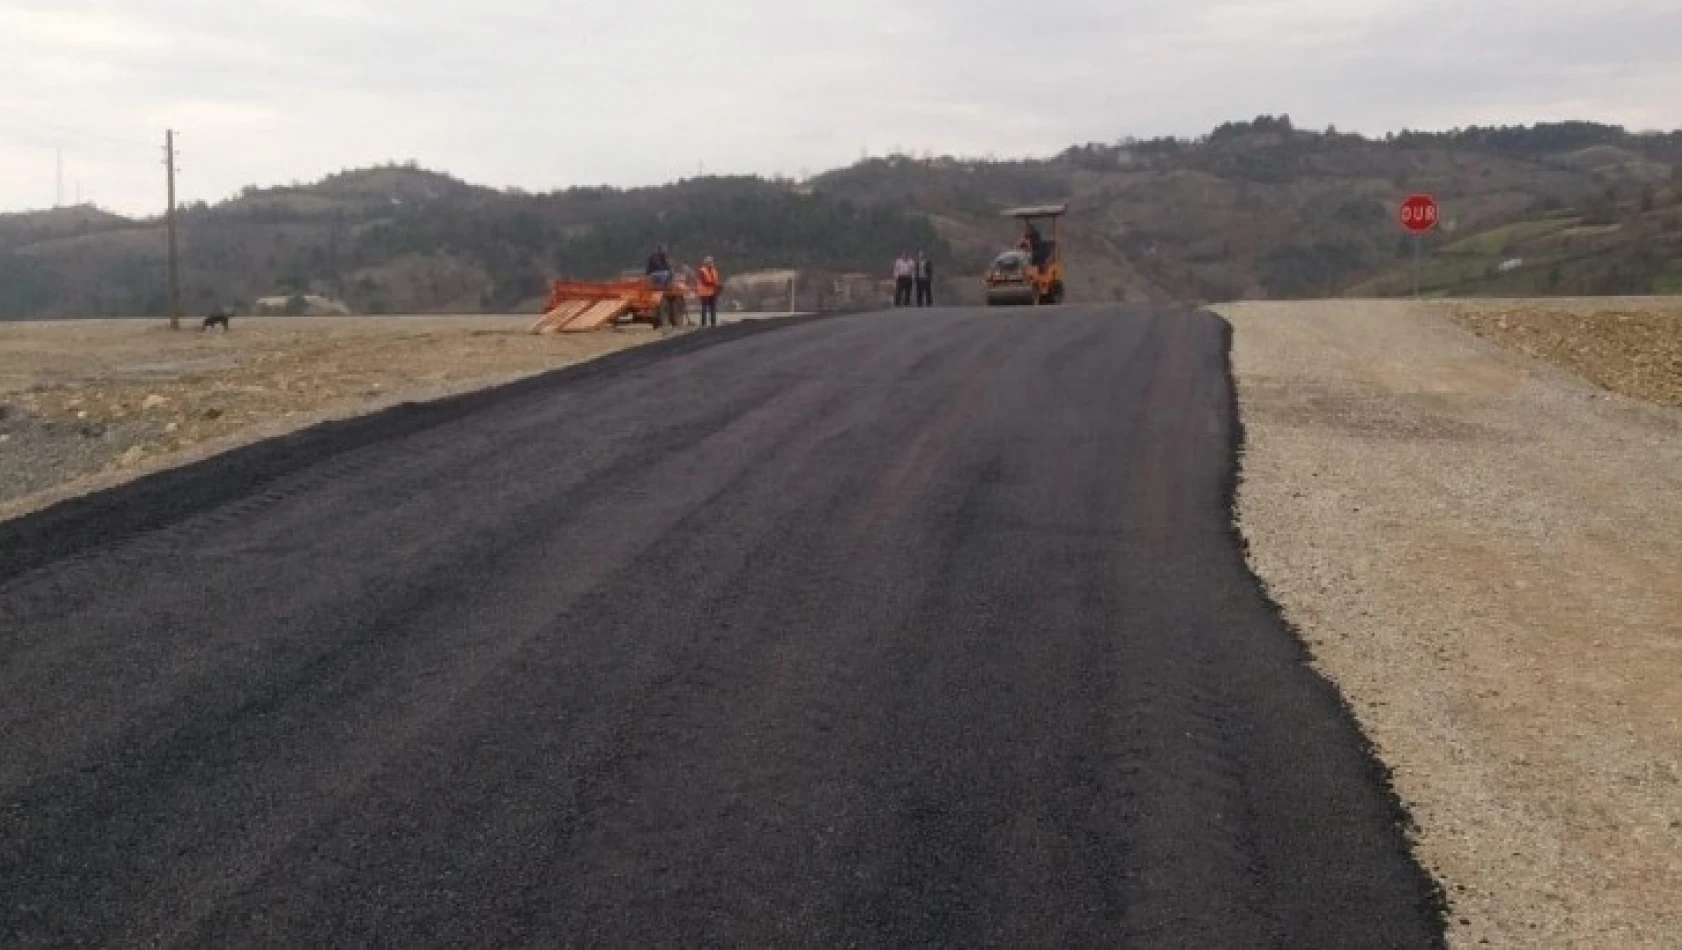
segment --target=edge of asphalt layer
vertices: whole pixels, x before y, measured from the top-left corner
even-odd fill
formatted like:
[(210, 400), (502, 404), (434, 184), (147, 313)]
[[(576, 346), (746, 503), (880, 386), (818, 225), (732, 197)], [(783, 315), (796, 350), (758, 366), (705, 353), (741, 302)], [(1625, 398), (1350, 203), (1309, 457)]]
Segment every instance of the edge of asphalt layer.
[(1328, 694), (1356, 733), (1371, 781), (1380, 789), (1394, 826), (1406, 844), (1404, 857), (1415, 870), (1418, 908), (1436, 923), (1436, 948), (1446, 950), (1450, 905), (1442, 883), (1419, 860), (1417, 848), (1418, 825), (1396, 789), (1393, 770), (1383, 760), (1342, 690), (1314, 665), (1312, 652), (1301, 630), (1291, 621), (1267, 584), (1254, 570), (1249, 540), (1240, 523), (1238, 507), (1239, 492), (1245, 477), (1244, 461), (1248, 438), (1240, 405), (1233, 349), (1235, 332), (1231, 322), (1210, 310), (1203, 310), (1219, 322), (1221, 328), (1224, 370), (1228, 381), (1230, 457), (1231, 461), (1223, 492), (1230, 533), (1266, 609), (1292, 640), (1303, 669), (1312, 677), (1316, 688)]
[(556, 387), (592, 380), (771, 331), (849, 315), (849, 311), (730, 323), (703, 333), (689, 333), (622, 350), (499, 385), (429, 401), (403, 403), (372, 413), (318, 424), (236, 448), (179, 467), (162, 470), (111, 488), (72, 498), (0, 524), (0, 583), (111, 543), (166, 528), (200, 512), (226, 504), (274, 480), (308, 468), (330, 458), (378, 442), (424, 431), (502, 402)]

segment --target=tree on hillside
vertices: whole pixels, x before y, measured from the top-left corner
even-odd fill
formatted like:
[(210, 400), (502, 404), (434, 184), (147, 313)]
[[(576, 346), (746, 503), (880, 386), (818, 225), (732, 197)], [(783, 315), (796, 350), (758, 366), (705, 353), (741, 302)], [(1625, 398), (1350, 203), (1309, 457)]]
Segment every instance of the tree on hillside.
[(1277, 297), (1305, 297), (1334, 296), (1350, 277), (1360, 271), (1360, 256), (1354, 248), (1342, 243), (1324, 242), (1311, 245), (1287, 245), (1270, 252), (1262, 259), (1261, 282), (1271, 295)]
[(1289, 115), (1274, 116), (1262, 115), (1248, 122), (1230, 122), (1220, 125), (1209, 134), (1208, 141), (1213, 144), (1256, 136), (1269, 136), (1290, 137), (1295, 131)]
[(63, 289), (56, 275), (8, 254), (0, 254), (0, 319), (14, 320), (38, 317), (47, 312), (56, 297)]
[(1624, 127), (1590, 122), (1571, 121), (1539, 124), (1533, 126), (1471, 127), (1444, 132), (1405, 131), (1397, 138), (1401, 144), (1414, 147), (1457, 147), (1513, 157), (1538, 158), (1600, 145), (1628, 145), (1632, 138)]

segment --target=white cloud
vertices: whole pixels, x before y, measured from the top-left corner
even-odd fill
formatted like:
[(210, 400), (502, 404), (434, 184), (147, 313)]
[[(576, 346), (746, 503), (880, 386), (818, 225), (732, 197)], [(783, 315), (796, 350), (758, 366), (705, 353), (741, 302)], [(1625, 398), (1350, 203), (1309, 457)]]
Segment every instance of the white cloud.
[(947, 0), (802, 3), (797, 0), (648, 0), (632, 6), (569, 0), (0, 0), (0, 208), (39, 206), (52, 201), (52, 146), (65, 148), (67, 171), (95, 201), (129, 212), (158, 209), (162, 127), (183, 130), (183, 196), (216, 200), (250, 183), (285, 182), (380, 160), (412, 158), (476, 181), (538, 189), (577, 184), (646, 184), (707, 170), (794, 173), (853, 161), (861, 149), (1013, 154), (1052, 151), (1072, 142), (1140, 134), (1196, 134), (1219, 122), (1268, 112), (1360, 130), (1583, 117), (1643, 127), (1682, 125), (1682, 5), (1669, 0), (1187, 0), (1173, 5), (1147, 0)]

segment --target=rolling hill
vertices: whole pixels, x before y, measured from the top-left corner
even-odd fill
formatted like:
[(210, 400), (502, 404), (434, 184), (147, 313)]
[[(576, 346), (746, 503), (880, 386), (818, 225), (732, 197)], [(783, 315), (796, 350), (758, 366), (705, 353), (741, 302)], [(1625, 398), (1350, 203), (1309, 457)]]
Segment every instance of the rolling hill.
[[(1215, 299), (1408, 293), (1410, 246), (1394, 223), (1394, 205), (1411, 190), (1433, 191), (1445, 206), (1444, 230), (1428, 239), (1427, 290), (1436, 294), (1675, 292), (1682, 287), (1682, 133), (1637, 135), (1616, 127), (1581, 123), (1391, 135), (1383, 139), (1295, 128), (1285, 116), (1227, 124), (1196, 140), (1164, 139), (1083, 145), (1049, 158), (1005, 161), (889, 155), (799, 182), (712, 176), (646, 189), (576, 188), (542, 195), (492, 190), (407, 164), (348, 171), (303, 187), (252, 188), (223, 203), (185, 207), (181, 214), (183, 289), (189, 311), (280, 293), (317, 293), (342, 299), (360, 312), (473, 311), (530, 307), (551, 276), (607, 277), (637, 267), (655, 241), (666, 241), (682, 261), (713, 253), (729, 271), (792, 266), (818, 275), (861, 272), (880, 276), (899, 251), (925, 249), (941, 261), (947, 299), (975, 298), (977, 273), (1014, 232), (997, 210), (1021, 202), (1068, 200), (1071, 299)], [(0, 217), (0, 318), (160, 313), (165, 309), (163, 224), (82, 207)]]
[[(1682, 189), (1673, 166), (1647, 160), (1622, 148), (1594, 148), (1566, 154), (1559, 161), (1593, 175), (1601, 187), (1568, 206), (1553, 202), (1529, 215), (1482, 229), (1463, 229), (1430, 236), (1430, 253), (1420, 270), (1421, 291), (1430, 296), (1521, 296), (1639, 294), (1682, 294)], [(1398, 264), (1348, 289), (1351, 294), (1383, 296), (1412, 292), (1412, 266)]]

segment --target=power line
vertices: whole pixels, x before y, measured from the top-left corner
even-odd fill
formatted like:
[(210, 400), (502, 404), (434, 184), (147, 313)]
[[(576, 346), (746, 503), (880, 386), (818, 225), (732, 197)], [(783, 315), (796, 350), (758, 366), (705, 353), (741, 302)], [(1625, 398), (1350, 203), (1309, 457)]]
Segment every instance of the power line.
[[(64, 207), (68, 187), (67, 166), (80, 164), (89, 159), (124, 165), (137, 162), (143, 149), (147, 156), (155, 156), (156, 144), (142, 144), (136, 140), (41, 118), (0, 106), (0, 146), (52, 152), (54, 183), (53, 208)], [(82, 181), (79, 176), (75, 179), (76, 205), (81, 205)]]
[[(129, 146), (118, 146), (101, 142), (81, 141), (65, 136), (55, 136), (45, 131), (29, 130), (12, 131), (4, 124), (4, 119), (0, 117), (0, 148), (13, 148), (23, 150), (55, 151), (61, 149), (65, 152), (67, 162), (72, 158), (92, 158), (107, 162), (125, 164), (142, 160), (142, 149)], [(144, 147), (144, 153), (147, 157), (155, 153), (156, 145)]]
[(16, 120), (46, 128), (60, 134), (103, 141), (110, 144), (132, 147), (150, 148), (155, 147), (138, 140), (87, 129), (37, 117), (29, 114), (6, 108), (0, 108), (0, 114)]
[(4, 126), (0, 124), (0, 145), (4, 145), (30, 149), (52, 149), (60, 146), (62, 140), (51, 136), (47, 133), (30, 130), (14, 133), (7, 130)]
[(182, 310), (181, 305), (176, 227), (176, 192), (177, 152), (174, 145), (175, 135), (174, 130), (166, 130), (164, 163), (167, 171), (167, 221), (168, 243), (168, 272), (172, 330), (179, 330)]

